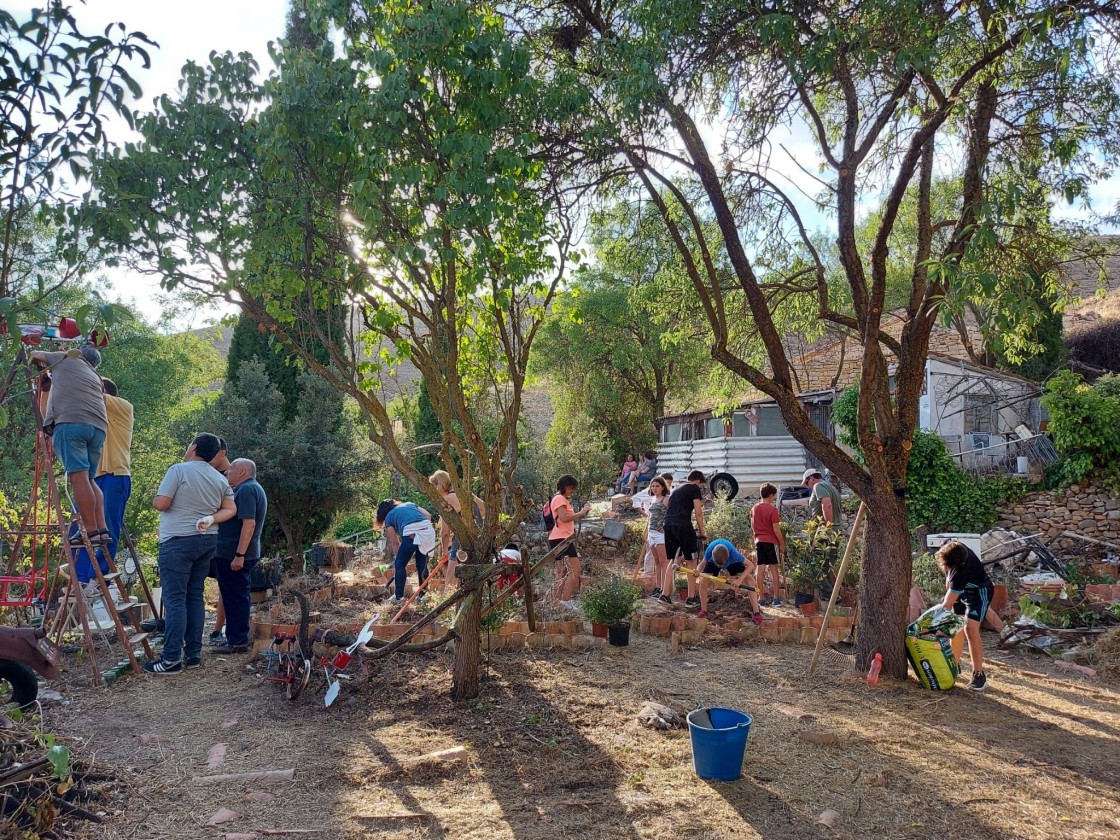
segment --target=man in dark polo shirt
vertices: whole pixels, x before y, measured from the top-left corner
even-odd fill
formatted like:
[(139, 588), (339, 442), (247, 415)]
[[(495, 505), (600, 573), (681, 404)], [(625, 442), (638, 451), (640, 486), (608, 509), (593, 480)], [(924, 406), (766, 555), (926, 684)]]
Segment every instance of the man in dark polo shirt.
[(234, 491), (234, 500), (237, 510), (235, 517), (219, 525), (215, 561), (218, 583), (225, 609), (225, 626), (226, 644), (213, 648), (213, 652), (219, 654), (245, 653), (249, 650), (250, 590), (250, 571), (260, 559), (261, 549), (260, 539), (267, 511), (267, 498), (264, 490), (256, 480), (257, 465), (250, 459), (241, 458), (231, 461), (225, 475)]

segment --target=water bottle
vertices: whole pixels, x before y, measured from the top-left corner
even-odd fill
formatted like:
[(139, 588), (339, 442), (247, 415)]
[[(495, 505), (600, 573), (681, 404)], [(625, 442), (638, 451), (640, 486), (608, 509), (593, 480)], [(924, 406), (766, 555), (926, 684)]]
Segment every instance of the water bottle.
[(866, 683), (870, 686), (877, 686), (882, 666), (882, 657), (881, 653), (876, 653), (866, 678)]

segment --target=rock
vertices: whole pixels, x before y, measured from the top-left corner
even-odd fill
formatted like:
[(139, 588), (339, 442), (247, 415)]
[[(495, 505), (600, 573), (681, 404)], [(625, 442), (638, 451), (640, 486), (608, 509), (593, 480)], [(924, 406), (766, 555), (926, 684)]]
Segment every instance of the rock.
[(680, 715), (672, 709), (662, 704), (652, 701), (647, 701), (637, 716), (637, 721), (640, 725), (653, 729), (664, 730), (683, 727), (684, 722)]
[(837, 820), (840, 818), (841, 814), (835, 810), (827, 809), (818, 817), (818, 824), (822, 824), (830, 828), (833, 828)]
[(1078, 529), (1085, 531), (1096, 531), (1096, 521), (1093, 519), (1083, 519), (1078, 525)]
[(43, 690), (38, 693), (38, 701), (43, 704), (57, 704), (64, 705), (68, 703), (64, 698), (62, 694), (54, 690)]

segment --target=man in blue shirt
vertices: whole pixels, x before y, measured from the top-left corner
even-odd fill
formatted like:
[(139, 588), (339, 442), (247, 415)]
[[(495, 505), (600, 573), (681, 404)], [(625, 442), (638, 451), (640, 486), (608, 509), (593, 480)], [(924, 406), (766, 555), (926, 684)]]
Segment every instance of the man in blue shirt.
[[(753, 613), (752, 619), (756, 625), (761, 624), (762, 618), (759, 608), (754, 578), (755, 562), (742, 554), (730, 541), (721, 538), (713, 541), (707, 546), (700, 572), (704, 574), (718, 576), (722, 572), (727, 572), (734, 592), (746, 591), (751, 603)], [(699, 577), (701, 609), (697, 616), (701, 618), (707, 617), (708, 591), (709, 580), (705, 577)]]
[(267, 498), (264, 490), (256, 480), (257, 470), (256, 464), (251, 459), (239, 458), (230, 463), (225, 475), (234, 491), (234, 500), (237, 510), (235, 517), (219, 525), (215, 557), (217, 579), (226, 616), (226, 644), (212, 649), (218, 654), (246, 653), (249, 649), (249, 628), (251, 604), (250, 591), (250, 572), (261, 557), (261, 536), (267, 512)]

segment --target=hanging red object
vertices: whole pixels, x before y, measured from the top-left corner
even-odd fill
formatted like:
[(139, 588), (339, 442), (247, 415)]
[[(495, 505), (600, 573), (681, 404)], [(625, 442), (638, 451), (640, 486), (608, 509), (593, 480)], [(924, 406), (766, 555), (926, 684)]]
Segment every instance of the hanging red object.
[(58, 322), (58, 334), (60, 338), (67, 339), (74, 339), (80, 337), (80, 330), (75, 319), (64, 317)]
[(109, 335), (107, 331), (100, 329), (93, 329), (89, 335), (89, 341), (95, 347), (99, 349), (108, 346), (109, 342)]

